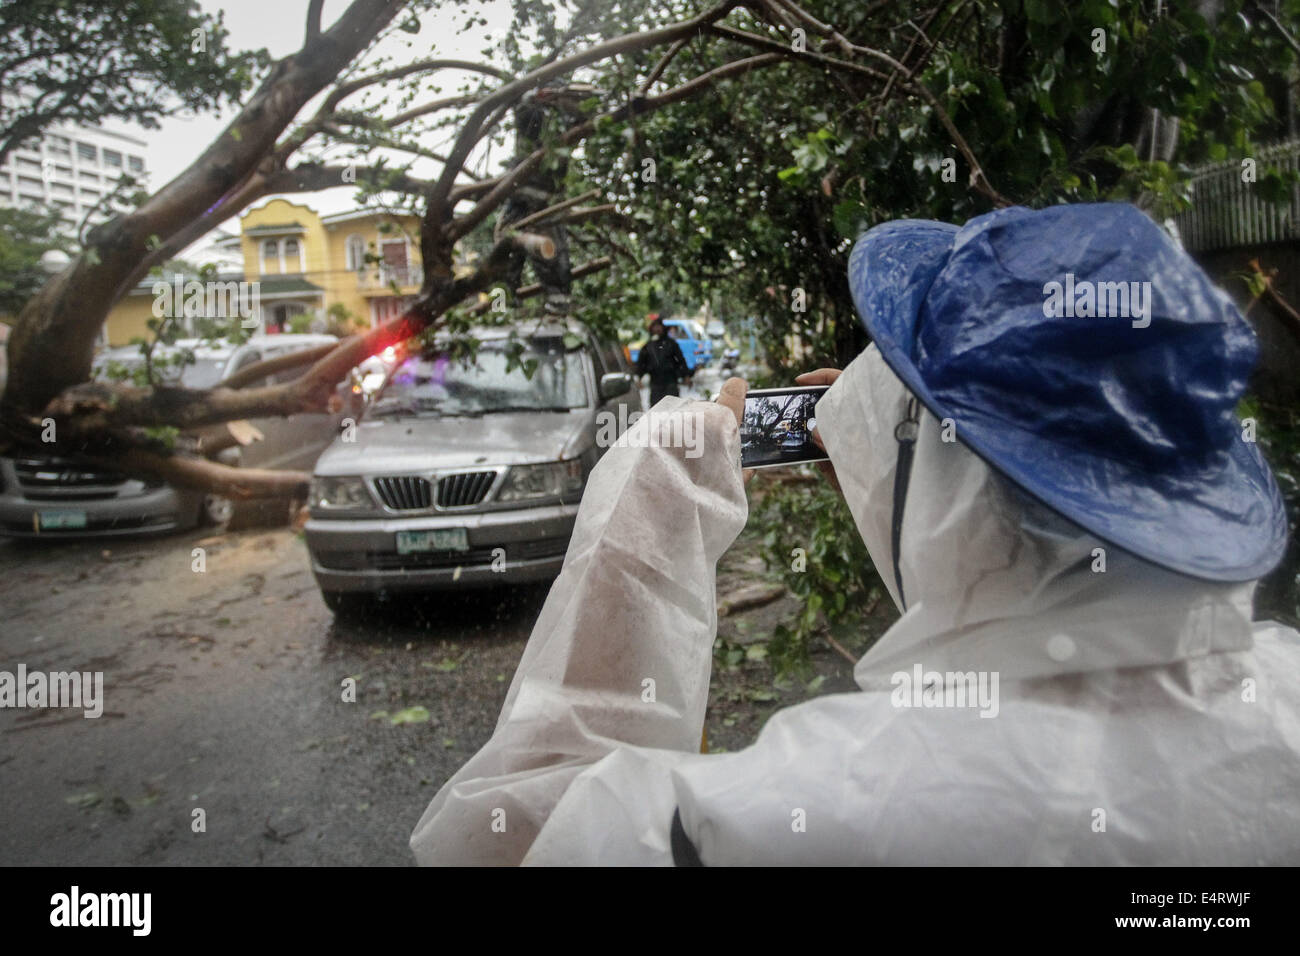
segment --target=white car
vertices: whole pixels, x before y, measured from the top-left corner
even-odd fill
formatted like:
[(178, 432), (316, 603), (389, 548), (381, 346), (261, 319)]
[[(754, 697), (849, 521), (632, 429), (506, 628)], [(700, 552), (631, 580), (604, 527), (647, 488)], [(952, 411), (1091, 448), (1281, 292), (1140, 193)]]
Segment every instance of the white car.
[[(200, 523), (221, 524), (231, 519), (234, 509), (228, 498), (172, 487), (161, 481), (133, 478), (36, 446), (0, 461), (0, 535), (30, 538), (113, 536), (189, 529)], [(318, 456), (338, 434), (340, 414), (301, 414), (286, 418), (255, 419), (252, 423), (263, 439), (222, 452), (218, 459), (231, 465), (311, 471)], [(194, 362), (181, 366), (167, 365), (164, 378), (189, 388), (211, 388), (255, 362), (294, 351), (338, 342), (334, 336), (286, 334), (254, 337), (239, 345), (211, 345), (189, 339), (156, 350), (160, 360), (185, 349), (193, 352)], [(96, 376), (119, 377), (144, 364), (138, 348), (133, 346), (106, 351), (95, 364)], [(304, 373), (301, 366), (268, 379), (266, 385), (289, 380)]]

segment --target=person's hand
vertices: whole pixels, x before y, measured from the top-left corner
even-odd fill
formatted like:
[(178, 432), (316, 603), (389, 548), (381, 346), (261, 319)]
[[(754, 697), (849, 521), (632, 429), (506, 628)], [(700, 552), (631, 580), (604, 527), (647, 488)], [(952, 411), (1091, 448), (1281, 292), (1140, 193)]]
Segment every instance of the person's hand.
[[(824, 368), (801, 374), (795, 378), (796, 384), (805, 386), (824, 385), (828, 386), (834, 383), (841, 374), (841, 370), (830, 368)], [(843, 493), (833, 466), (830, 461), (821, 461), (816, 463), (818, 468), (834, 489), (842, 495)], [(821, 439), (818, 428), (814, 427), (811, 436), (815, 444), (825, 452), (825, 447)]]
[(747, 383), (743, 378), (733, 377), (724, 382), (716, 399), (717, 403), (723, 405), (731, 410), (735, 416), (738, 428), (742, 423), (745, 399), (747, 391)]
[[(735, 416), (738, 428), (742, 423), (747, 385), (744, 379), (737, 377), (731, 377), (723, 384), (715, 401), (731, 410)], [(753, 469), (748, 469), (743, 472), (743, 479), (747, 484), (753, 474)]]

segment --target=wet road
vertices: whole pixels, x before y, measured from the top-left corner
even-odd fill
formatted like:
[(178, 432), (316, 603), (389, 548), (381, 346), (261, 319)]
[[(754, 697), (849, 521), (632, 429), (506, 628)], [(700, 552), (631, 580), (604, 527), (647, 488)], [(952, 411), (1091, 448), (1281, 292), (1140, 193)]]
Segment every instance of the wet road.
[[(408, 864), (407, 837), (436, 788), (488, 739), (546, 589), (463, 593), (404, 602), (355, 623), (336, 622), (319, 599), (301, 539), (286, 530), (89, 543), (27, 544), (0, 539), (0, 671), (103, 671), (103, 715), (95, 720), (68, 709), (0, 709), (0, 864)], [(356, 702), (344, 702), (343, 681), (356, 679)], [(203, 546), (206, 571), (194, 572), (193, 548)]]
[[(355, 622), (335, 620), (319, 598), (302, 538), (285, 529), (88, 542), (27, 543), (0, 538), (0, 672), (103, 672), (103, 715), (87, 720), (79, 710), (0, 708), (0, 865), (410, 864), (407, 836), (439, 786), (488, 740), (547, 587), (413, 596)], [(750, 741), (772, 709), (803, 697), (799, 690), (773, 694), (767, 669), (747, 666), (714, 676), (708, 736), (715, 749), (736, 749)], [(756, 579), (762, 562), (739, 547), (724, 559), (720, 587)], [(798, 609), (787, 600), (753, 612), (749, 641)], [(830, 660), (831, 687), (852, 686), (843, 667)], [(717, 377), (705, 372), (695, 386), (717, 390)], [(347, 678), (356, 680), (355, 702), (343, 700)], [(203, 549), (203, 571), (196, 570), (195, 548)], [(723, 629), (738, 639), (734, 618)]]

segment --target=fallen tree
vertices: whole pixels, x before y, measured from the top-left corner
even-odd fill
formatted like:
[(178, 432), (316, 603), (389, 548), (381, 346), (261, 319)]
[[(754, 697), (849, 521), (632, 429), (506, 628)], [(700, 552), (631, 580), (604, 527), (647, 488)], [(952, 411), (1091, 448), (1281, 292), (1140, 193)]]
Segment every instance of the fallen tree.
[[(135, 208), (90, 231), (83, 250), (26, 303), (8, 341), (9, 376), (0, 404), (0, 451), (39, 443), (52, 421), (58, 453), (111, 464), (118, 469), (241, 498), (303, 492), (309, 475), (235, 469), (167, 445), (154, 436), (160, 427), (191, 430), (242, 419), (324, 410), (336, 385), (362, 360), (414, 335), (435, 329), (453, 309), (482, 314), (479, 296), (506, 282), (517, 300), (609, 265), (608, 256), (581, 263), (558, 278), (537, 269), (538, 283), (518, 288), (521, 259), (553, 259), (564, 230), (617, 214), (618, 195), (537, 198), (538, 182), (562, 187), (552, 167), (597, 130), (628, 123), (775, 66), (843, 73), (855, 97), (870, 95), (881, 105), (898, 98), (919, 97), (935, 113), (970, 168), (969, 187), (990, 206), (1006, 204), (938, 98), (894, 55), (851, 41), (838, 27), (817, 20), (791, 0), (727, 0), (651, 29), (591, 39), (581, 26), (582, 15), (541, 64), (515, 74), (490, 64), (433, 58), (364, 73), (355, 66), (400, 16), (428, 6), (395, 0), (355, 0), (329, 29), (322, 28), (320, 0), (311, 0), (301, 49), (277, 62), (220, 136), (190, 167)], [(157, 265), (264, 196), (326, 189), (354, 180), (366, 188), (411, 196), (419, 208), (423, 286), (404, 315), (328, 349), (314, 350), (253, 365), (225, 387), (195, 391), (158, 382), (142, 385), (91, 381), (94, 342), (111, 307)], [(334, 164), (305, 155), (309, 147), (351, 145), (363, 159), (378, 149), (403, 151), (413, 158), (412, 166)], [(602, 103), (598, 88), (574, 80), (602, 69), (642, 69), (637, 94), (618, 103)], [(703, 42), (722, 45), (726, 59), (655, 92), (668, 65)], [(503, 134), (515, 116), (517, 154), (506, 170), (470, 169), (487, 141)], [(418, 103), (419, 81), (446, 71), (475, 78), (457, 94)], [(456, 269), (456, 245), (495, 218), (491, 244), (471, 269)], [(346, 102), (367, 90), (403, 88), (397, 112), (345, 108)], [(525, 133), (518, 128), (521, 108), (540, 116), (551, 103), (565, 103), (564, 117)], [(429, 149), (424, 140), (433, 119), (454, 132), (444, 153)], [(267, 375), (310, 363), (303, 376), (281, 385), (257, 386)], [(434, 176), (414, 175), (414, 159), (440, 164)], [(298, 114), (323, 92), (322, 104), (304, 121)]]

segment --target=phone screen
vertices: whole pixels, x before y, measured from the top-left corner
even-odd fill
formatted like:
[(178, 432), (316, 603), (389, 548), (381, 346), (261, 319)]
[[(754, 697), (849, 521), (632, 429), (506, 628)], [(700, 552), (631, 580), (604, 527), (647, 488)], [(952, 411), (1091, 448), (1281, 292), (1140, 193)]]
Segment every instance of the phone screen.
[(815, 404), (829, 385), (755, 390), (747, 393), (741, 426), (742, 468), (772, 467), (827, 459), (825, 453), (812, 441), (811, 432), (816, 425)]

